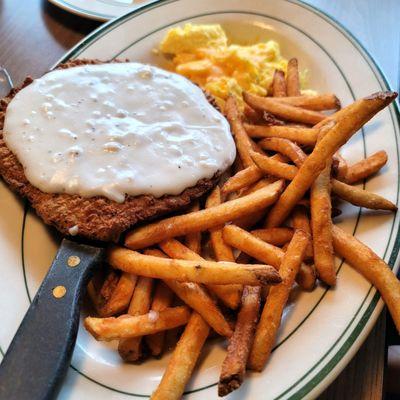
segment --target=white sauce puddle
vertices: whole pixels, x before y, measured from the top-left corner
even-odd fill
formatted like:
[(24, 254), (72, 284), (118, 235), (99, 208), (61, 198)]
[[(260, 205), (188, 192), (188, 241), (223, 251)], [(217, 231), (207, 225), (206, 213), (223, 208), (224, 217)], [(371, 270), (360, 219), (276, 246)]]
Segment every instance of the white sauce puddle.
[(30, 183), (44, 192), (76, 194), (86, 197), (101, 195), (118, 202), (123, 202), (126, 194), (130, 195), (151, 194), (157, 197), (167, 194), (177, 195), (203, 178), (211, 178), (216, 172), (224, 170), (233, 163), (236, 151), (227, 121), (207, 101), (202, 91), (185, 78), (158, 68), (137, 63), (121, 63), (84, 66), (50, 72), (18, 93), (7, 108), (4, 129), (4, 140), (24, 167), (26, 176)]

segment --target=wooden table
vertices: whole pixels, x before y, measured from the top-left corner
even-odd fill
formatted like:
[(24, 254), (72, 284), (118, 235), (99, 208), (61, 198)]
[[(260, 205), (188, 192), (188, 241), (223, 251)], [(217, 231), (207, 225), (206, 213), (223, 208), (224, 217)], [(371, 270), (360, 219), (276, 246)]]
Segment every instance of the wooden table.
[[(19, 84), (29, 74), (34, 77), (39, 76), (48, 70), (62, 55), (82, 38), (97, 27), (99, 23), (68, 14), (45, 1), (33, 0), (28, 1), (2, 0), (0, 4), (0, 64), (7, 68), (14, 80), (15, 84)], [(321, 0), (307, 0), (307, 2), (316, 6), (332, 15), (350, 30), (363, 44), (379, 63), (394, 89), (399, 88), (400, 40), (398, 25), (398, 17), (400, 13), (400, 2), (396, 0), (339, 0), (332, 2)], [(380, 400), (382, 398), (385, 354), (385, 318), (383, 314), (365, 343), (349, 365), (321, 397), (323, 400), (334, 399)]]

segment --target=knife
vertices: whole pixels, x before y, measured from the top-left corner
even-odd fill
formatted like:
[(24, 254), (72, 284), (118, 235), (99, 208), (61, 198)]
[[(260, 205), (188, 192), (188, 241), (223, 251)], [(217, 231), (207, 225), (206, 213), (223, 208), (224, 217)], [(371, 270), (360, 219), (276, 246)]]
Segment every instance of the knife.
[[(50, 400), (56, 397), (69, 366), (76, 339), (79, 324), (80, 304), (88, 281), (94, 269), (102, 261), (104, 254), (103, 248), (75, 242), (64, 238), (49, 270), (16, 333), (0, 365), (0, 400)], [(4, 90), (7, 85), (7, 93), (13, 86), (10, 76), (5, 68), (0, 68), (0, 84)]]

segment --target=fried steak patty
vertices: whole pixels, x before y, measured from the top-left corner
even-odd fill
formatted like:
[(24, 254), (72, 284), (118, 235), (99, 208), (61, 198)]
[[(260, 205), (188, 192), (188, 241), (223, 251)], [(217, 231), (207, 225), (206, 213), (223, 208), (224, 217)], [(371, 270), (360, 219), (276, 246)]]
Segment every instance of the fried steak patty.
[[(123, 203), (118, 203), (102, 196), (86, 198), (77, 195), (46, 193), (31, 185), (25, 176), (23, 167), (15, 156), (8, 148), (3, 139), (3, 130), (5, 115), (8, 104), (18, 91), (30, 84), (34, 80), (28, 77), (20, 87), (12, 90), (5, 98), (0, 100), (0, 173), (10, 188), (23, 197), (28, 199), (32, 206), (45, 223), (53, 226), (65, 235), (69, 235), (73, 226), (79, 236), (94, 240), (107, 241), (113, 241), (118, 240), (121, 234), (127, 229), (140, 222), (149, 220), (177, 210), (189, 205), (191, 201), (200, 197), (216, 185), (219, 174), (210, 179), (202, 179), (194, 186), (186, 189), (179, 195), (167, 195), (157, 198), (151, 195), (127, 196)], [(62, 69), (89, 64), (100, 64), (100, 60), (74, 60), (57, 66)]]

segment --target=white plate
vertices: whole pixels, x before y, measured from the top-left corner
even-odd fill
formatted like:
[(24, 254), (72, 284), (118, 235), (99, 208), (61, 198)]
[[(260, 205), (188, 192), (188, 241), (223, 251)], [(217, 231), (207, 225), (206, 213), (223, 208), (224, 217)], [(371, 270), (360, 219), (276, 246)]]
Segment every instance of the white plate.
[[(309, 68), (311, 77), (310, 86), (321, 91), (334, 91), (345, 105), (357, 98), (387, 88), (386, 81), (372, 60), (355, 40), (341, 27), (325, 15), (297, 1), (279, 0), (274, 1), (212, 0), (169, 0), (145, 6), (103, 26), (75, 47), (61, 61), (79, 57), (109, 59), (116, 57), (157, 64), (163, 60), (151, 51), (170, 27), (189, 21), (222, 23), (233, 41), (246, 43), (271, 38), (280, 40), (285, 57), (298, 56), (302, 68)], [(320, 287), (313, 292), (296, 294), (296, 302), (287, 307), (276, 347), (264, 373), (250, 375), (240, 390), (231, 395), (229, 399), (286, 399), (315, 398), (340, 372), (356, 352), (373, 326), (383, 306), (379, 296), (371, 285), (355, 271), (338, 260), (338, 285), (334, 291)], [(0, 190), (0, 252), (2, 256), (0, 288), (1, 317), (0, 332), (0, 344), (3, 351), (7, 348), (55, 253), (58, 243), (53, 231), (46, 227), (30, 212), (24, 211), (24, 205), (2, 184)], [(147, 397), (158, 384), (168, 357), (146, 362), (142, 366), (121, 364), (114, 344), (97, 343), (81, 327), (72, 361), (72, 365), (60, 395), (60, 399), (123, 399)], [(380, 174), (367, 182), (365, 186), (399, 204), (399, 148), (398, 144), (399, 124), (397, 110), (393, 106), (383, 111), (345, 146), (343, 153), (352, 162), (383, 148), (389, 154), (389, 162)], [(399, 224), (399, 215), (370, 212), (346, 205), (339, 224), (346, 230), (353, 233), (397, 269)], [(203, 352), (199, 367), (187, 389), (190, 399), (217, 399), (216, 386), (220, 365), (224, 357), (223, 344), (217, 342)]]
[(151, 3), (147, 0), (49, 0), (50, 2), (59, 7), (74, 14), (94, 20), (107, 21), (117, 17), (119, 17), (141, 6), (145, 3)]

